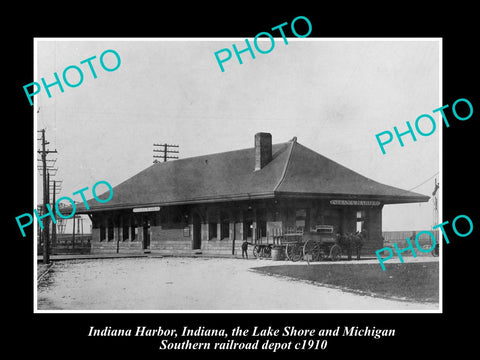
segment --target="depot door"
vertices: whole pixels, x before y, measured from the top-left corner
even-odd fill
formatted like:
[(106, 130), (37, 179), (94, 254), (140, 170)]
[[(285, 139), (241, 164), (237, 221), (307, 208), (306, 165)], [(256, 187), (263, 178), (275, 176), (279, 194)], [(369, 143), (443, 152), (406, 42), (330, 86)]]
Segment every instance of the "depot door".
[(148, 220), (144, 220), (143, 225), (143, 249), (146, 250), (150, 249), (150, 221)]
[(201, 220), (199, 215), (195, 213), (193, 213), (192, 221), (193, 229), (193, 236), (192, 249), (201, 249)]

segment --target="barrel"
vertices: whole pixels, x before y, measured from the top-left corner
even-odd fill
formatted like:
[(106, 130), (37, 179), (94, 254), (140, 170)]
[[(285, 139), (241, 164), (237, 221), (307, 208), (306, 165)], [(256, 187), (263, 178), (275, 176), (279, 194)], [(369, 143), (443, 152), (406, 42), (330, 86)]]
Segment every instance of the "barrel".
[(273, 261), (277, 261), (285, 259), (284, 258), (284, 248), (279, 246), (280, 247), (273, 247), (271, 251), (271, 257)]

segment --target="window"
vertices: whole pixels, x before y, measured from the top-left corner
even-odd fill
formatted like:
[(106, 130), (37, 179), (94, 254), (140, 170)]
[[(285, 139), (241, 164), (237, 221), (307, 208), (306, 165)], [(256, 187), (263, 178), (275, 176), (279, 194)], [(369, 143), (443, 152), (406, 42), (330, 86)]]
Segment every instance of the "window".
[(110, 241), (114, 239), (114, 227), (112, 222), (109, 222), (107, 234), (108, 238), (108, 241)]
[(365, 211), (363, 210), (356, 212), (356, 230), (357, 232), (361, 232), (362, 231), (364, 227), (365, 217)]
[(214, 239), (212, 238), (217, 238), (217, 224), (216, 222), (213, 222), (209, 223), (209, 240)]
[(106, 229), (104, 225), (102, 225), (104, 224), (100, 225), (100, 241), (105, 241), (106, 237)]
[(221, 224), (221, 239), (228, 239), (229, 237), (229, 222), (227, 221), (223, 221)]
[(135, 241), (136, 239), (136, 230), (135, 221), (133, 220), (131, 221), (130, 232), (130, 241)]
[(363, 210), (359, 211), (357, 211), (356, 214), (357, 214), (356, 216), (357, 220), (360, 219), (364, 218), (365, 216), (365, 211)]
[(129, 236), (129, 227), (128, 223), (123, 225), (123, 229), (122, 233), (123, 237), (122, 240), (124, 241), (128, 240)]
[(305, 219), (306, 217), (306, 209), (297, 209), (296, 212), (296, 216), (297, 220), (298, 218)]
[(306, 209), (297, 209), (295, 215), (295, 224), (297, 232), (303, 232), (305, 228), (306, 224), (306, 221), (307, 213)]
[(261, 220), (257, 222), (257, 234), (258, 238), (266, 237), (267, 236), (267, 232), (266, 229), (267, 229), (266, 225), (266, 221)]
[(245, 221), (246, 233), (246, 237), (251, 239), (252, 238), (253, 230), (253, 222), (251, 220), (247, 220)]

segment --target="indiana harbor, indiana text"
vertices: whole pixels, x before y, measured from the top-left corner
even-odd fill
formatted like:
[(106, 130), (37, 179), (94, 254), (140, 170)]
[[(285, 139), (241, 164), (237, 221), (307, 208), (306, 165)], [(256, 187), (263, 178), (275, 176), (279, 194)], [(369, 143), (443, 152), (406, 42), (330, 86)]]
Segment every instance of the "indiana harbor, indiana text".
[(139, 337), (144, 336), (170, 337), (176, 339), (179, 337), (214, 337), (227, 338), (230, 336), (238, 338), (250, 336), (251, 337), (291, 337), (310, 338), (330, 336), (349, 336), (372, 337), (379, 340), (382, 336), (395, 336), (395, 329), (384, 329), (373, 327), (346, 326), (327, 329), (304, 329), (293, 326), (286, 326), (280, 329), (269, 326), (265, 328), (261, 328), (256, 326), (250, 329), (237, 326), (229, 331), (225, 329), (211, 329), (201, 326), (195, 328), (191, 328), (184, 326), (180, 333), (175, 329), (162, 328), (160, 325), (158, 328), (151, 328), (144, 326), (138, 326), (134, 329), (118, 329), (108, 326), (101, 328), (96, 328), (90, 325), (88, 336), (135, 336)]

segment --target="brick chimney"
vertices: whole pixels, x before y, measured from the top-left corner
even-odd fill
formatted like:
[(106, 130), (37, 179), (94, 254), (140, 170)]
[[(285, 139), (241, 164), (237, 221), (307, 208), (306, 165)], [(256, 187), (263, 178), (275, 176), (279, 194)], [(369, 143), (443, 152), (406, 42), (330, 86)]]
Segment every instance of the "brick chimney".
[(254, 143), (255, 151), (255, 171), (259, 170), (266, 166), (272, 159), (272, 137), (270, 133), (265, 133), (262, 132), (255, 134), (255, 145)]

